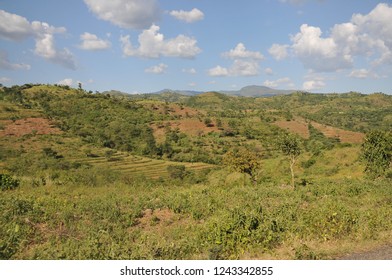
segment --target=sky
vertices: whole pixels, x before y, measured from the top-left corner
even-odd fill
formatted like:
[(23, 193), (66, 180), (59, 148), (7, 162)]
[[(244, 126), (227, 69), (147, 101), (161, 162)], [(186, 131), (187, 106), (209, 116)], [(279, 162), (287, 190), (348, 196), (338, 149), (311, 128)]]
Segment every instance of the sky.
[(392, 95), (392, 1), (352, 0), (161, 0), (0, 0), (0, 83), (6, 86), (29, 83), (62, 84), (77, 87), (80, 82), (84, 89), (94, 91), (118, 90), (130, 93), (143, 93), (154, 92), (164, 89), (203, 91), (224, 90), (238, 90), (247, 85), (259, 85), (279, 89), (292, 89), (313, 92), (341, 92), (356, 91), (364, 93), (383, 92)]

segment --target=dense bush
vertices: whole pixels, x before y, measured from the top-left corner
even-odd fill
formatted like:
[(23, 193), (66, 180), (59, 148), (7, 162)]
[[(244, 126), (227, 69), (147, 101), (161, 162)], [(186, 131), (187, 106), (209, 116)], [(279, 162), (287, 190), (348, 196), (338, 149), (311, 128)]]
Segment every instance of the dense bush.
[(17, 179), (15, 179), (11, 176), (7, 174), (0, 174), (0, 186), (1, 190), (12, 190), (18, 187), (19, 187), (20, 181)]

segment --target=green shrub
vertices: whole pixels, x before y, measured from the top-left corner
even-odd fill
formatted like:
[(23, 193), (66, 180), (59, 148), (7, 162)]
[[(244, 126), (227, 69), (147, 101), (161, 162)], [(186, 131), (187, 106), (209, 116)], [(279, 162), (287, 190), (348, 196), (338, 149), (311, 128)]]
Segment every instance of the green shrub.
[(183, 180), (186, 175), (186, 169), (184, 165), (171, 165), (167, 167), (167, 171), (170, 177), (170, 178), (175, 179), (179, 179)]
[(7, 174), (0, 174), (0, 186), (1, 190), (11, 190), (16, 188), (19, 187), (20, 181), (17, 179), (15, 179), (11, 176)]

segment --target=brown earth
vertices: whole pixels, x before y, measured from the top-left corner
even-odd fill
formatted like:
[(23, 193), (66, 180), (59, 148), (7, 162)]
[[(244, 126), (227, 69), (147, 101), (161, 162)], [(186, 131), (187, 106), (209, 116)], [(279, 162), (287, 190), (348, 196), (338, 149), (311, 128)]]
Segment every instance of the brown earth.
[(349, 131), (333, 127), (315, 122), (311, 122), (312, 126), (314, 127), (323, 133), (326, 137), (333, 138), (339, 138), (341, 143), (362, 143), (364, 136), (364, 134), (362, 133)]
[[(311, 125), (318, 130), (323, 133), (326, 137), (331, 138), (337, 138), (343, 143), (362, 143), (364, 137), (363, 133), (356, 132), (345, 130), (311, 121)], [(293, 133), (295, 133), (306, 139), (308, 139), (310, 136), (308, 128), (308, 123), (304, 119), (300, 118), (296, 118), (295, 120), (289, 121), (280, 120), (282, 121), (276, 121), (274, 124)]]
[(273, 123), (281, 128), (288, 130), (290, 132), (295, 133), (306, 139), (308, 139), (310, 136), (307, 123), (305, 121), (299, 120), (286, 121), (280, 120), (282, 121), (275, 121), (277, 122)]
[(215, 125), (207, 127), (204, 122), (197, 119), (183, 119), (185, 120), (172, 121), (164, 122), (164, 126), (160, 126), (156, 123), (151, 125), (154, 131), (154, 137), (159, 140), (164, 139), (165, 133), (165, 125), (169, 125), (172, 130), (178, 129), (179, 131), (191, 136), (199, 136), (211, 132), (215, 132), (220, 130)]
[(39, 135), (52, 134), (60, 134), (61, 130), (53, 125), (48, 119), (42, 118), (26, 118), (24, 119), (19, 119), (14, 122), (6, 120), (2, 122), (5, 128), (0, 131), (0, 136), (12, 136), (21, 137), (21, 136), (34, 133)]
[(343, 260), (392, 260), (392, 245), (386, 245), (384, 246), (379, 248), (364, 252), (359, 252), (351, 254), (346, 255), (341, 258)]

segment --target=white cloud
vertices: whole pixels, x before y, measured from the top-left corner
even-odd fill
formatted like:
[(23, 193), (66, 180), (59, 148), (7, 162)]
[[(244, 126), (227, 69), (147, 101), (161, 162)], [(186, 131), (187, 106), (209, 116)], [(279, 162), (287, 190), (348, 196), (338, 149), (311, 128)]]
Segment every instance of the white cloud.
[(238, 43), (236, 47), (233, 49), (227, 52), (222, 53), (222, 56), (226, 58), (233, 59), (247, 59), (262, 60), (264, 57), (260, 52), (248, 51), (243, 43)]
[(233, 65), (229, 68), (229, 72), (230, 76), (255, 76), (259, 74), (259, 66), (258, 62), (251, 60), (252, 61), (238, 59), (234, 61)]
[(9, 60), (6, 52), (0, 50), (0, 69), (7, 70), (30, 70), (31, 68), (31, 66), (27, 64), (19, 63), (11, 63)]
[(73, 84), (73, 79), (69, 78), (67, 78), (60, 81), (56, 83), (60, 85), (72, 86)]
[(54, 34), (59, 33), (65, 33), (67, 28), (61, 27), (57, 27), (51, 26), (47, 23), (38, 21), (28, 22), (26, 18), (0, 10), (0, 37), (10, 40), (18, 41), (32, 37), (34, 38), (36, 43), (34, 53), (53, 63), (59, 64), (67, 68), (76, 69), (76, 63), (73, 54), (67, 49), (60, 50), (55, 47), (54, 38)]
[(171, 11), (170, 14), (172, 16), (179, 20), (184, 21), (188, 23), (190, 23), (198, 21), (204, 19), (204, 13), (198, 9), (196, 8), (195, 8), (190, 11), (178, 10), (180, 11), (175, 10)]
[[(319, 27), (311, 26), (304, 24), (300, 27), (300, 32), (291, 37), (292, 45), (288, 47), (292, 52), (303, 64), (306, 68), (316, 72), (334, 72), (339, 70), (352, 68), (358, 58), (363, 58), (369, 62), (373, 67), (392, 64), (392, 20), (392, 6), (385, 3), (380, 3), (369, 13), (365, 15), (359, 14), (354, 14), (349, 22), (334, 25), (331, 29), (327, 36), (322, 37), (322, 31)], [(274, 44), (269, 51), (276, 58), (280, 58), (279, 45)]]
[(218, 65), (218, 66), (215, 67), (208, 70), (208, 75), (211, 76), (219, 77), (228, 76), (229, 74), (229, 72), (227, 68), (222, 67)]
[(272, 69), (270, 68), (265, 68), (264, 71), (265, 74), (268, 75), (274, 75), (274, 73)]
[(107, 49), (111, 47), (111, 43), (109, 41), (98, 38), (95, 34), (91, 34), (91, 33), (86, 32), (81, 35), (80, 36), (80, 40), (81, 38), (82, 42), (79, 47), (82, 49), (87, 50), (91, 50), (93, 51), (98, 50), (102, 50)]
[(259, 74), (259, 61), (263, 59), (264, 57), (260, 52), (248, 51), (243, 43), (239, 43), (235, 48), (227, 52), (221, 53), (222, 57), (233, 60), (233, 62), (231, 66), (227, 68), (218, 65), (217, 67), (211, 68), (208, 72), (210, 76), (255, 76)]
[(135, 48), (131, 43), (129, 35), (125, 36), (121, 36), (120, 40), (121, 42), (124, 55), (129, 56), (135, 56), (149, 58), (158, 58), (161, 56), (167, 56), (187, 58), (193, 58), (202, 51), (200, 49), (197, 45), (197, 41), (195, 39), (182, 35), (177, 36), (176, 38), (170, 39), (165, 39), (163, 34), (158, 33), (160, 26), (153, 25), (148, 29), (143, 31), (138, 37), (139, 47)]
[(318, 72), (328, 72), (346, 68), (351, 68), (353, 62), (351, 56), (343, 52), (339, 45), (337, 45), (333, 38), (321, 38), (322, 33), (321, 29), (317, 27), (309, 26), (307, 24), (303, 24), (300, 28), (301, 32), (292, 37), (293, 44), (292, 48), (295, 54), (307, 68), (311, 69)]
[(371, 78), (379, 78), (379, 76), (377, 74), (373, 73), (368, 70), (361, 68), (363, 69), (355, 69), (347, 76), (354, 78), (362, 79)]
[(36, 44), (34, 52), (36, 55), (40, 56), (49, 61), (53, 63), (58, 64), (66, 68), (76, 70), (77, 66), (74, 56), (66, 47), (62, 50), (57, 49), (55, 45), (54, 38), (53, 34), (47, 33), (42, 34), (37, 34), (36, 39)]
[(265, 86), (272, 88), (283, 87), (281, 86), (286, 87), (293, 88), (294, 86), (290, 78), (286, 77), (282, 78), (281, 78), (274, 81), (267, 80), (262, 84)]
[(309, 91), (318, 90), (324, 88), (326, 86), (325, 82), (321, 79), (316, 79), (312, 80), (309, 80), (304, 82), (303, 84), (303, 88), (305, 91)]
[(165, 72), (168, 67), (168, 65), (161, 63), (161, 64), (154, 66), (151, 67), (146, 69), (145, 70), (146, 73), (158, 74), (162, 74), (165, 73)]
[(289, 46), (290, 45), (285, 45), (273, 44), (269, 50), (268, 51), (276, 60), (280, 60), (284, 59), (288, 56), (288, 52), (287, 50)]
[(228, 68), (223, 67), (219, 65), (215, 67), (208, 70), (209, 77), (210, 76), (215, 76), (219, 77), (230, 76), (255, 76), (259, 74), (259, 64), (255, 61), (239, 60), (235, 60), (232, 65)]
[(0, 38), (16, 41), (22, 40), (32, 35), (33, 31), (30, 24), (27, 19), (21, 16), (15, 14), (11, 14), (3, 10), (0, 10)]
[(150, 26), (160, 18), (161, 11), (156, 0), (109, 0), (111, 1), (103, 0), (84, 0), (89, 9), (99, 18), (110, 22), (115, 25), (123, 28), (138, 29), (146, 28)]
[(192, 74), (193, 75), (197, 73), (196, 69), (192, 68), (188, 69), (182, 69), (182, 72), (185, 73)]

